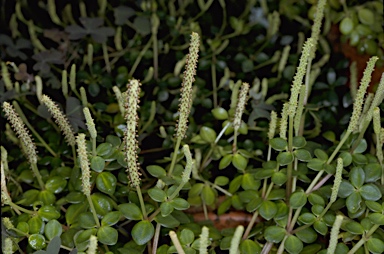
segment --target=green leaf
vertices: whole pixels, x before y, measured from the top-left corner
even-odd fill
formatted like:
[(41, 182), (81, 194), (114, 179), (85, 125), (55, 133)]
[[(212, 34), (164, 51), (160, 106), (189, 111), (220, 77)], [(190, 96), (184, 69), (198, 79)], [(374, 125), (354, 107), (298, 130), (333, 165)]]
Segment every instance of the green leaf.
[(105, 167), (105, 160), (101, 157), (97, 156), (93, 156), (95, 157), (92, 157), (91, 161), (91, 165), (90, 166), (93, 171), (94, 169), (94, 171), (99, 173), (103, 171)]
[(295, 157), (300, 161), (308, 162), (309, 161), (313, 158), (312, 157), (309, 151), (305, 149), (297, 149), (299, 150), (295, 150), (294, 153)]
[(378, 163), (370, 163), (364, 166), (365, 178), (365, 182), (371, 182), (373, 183), (380, 179), (382, 172), (381, 165)]
[(309, 243), (314, 243), (317, 239), (318, 235), (313, 228), (309, 227), (304, 229), (303, 229), (296, 233), (296, 236), (303, 242), (308, 244)]
[(97, 229), (89, 229), (85, 230), (81, 230), (76, 233), (73, 238), (74, 240), (75, 245), (79, 252), (80, 251), (85, 251), (87, 248), (89, 244), (89, 240), (91, 235), (96, 235), (97, 233)]
[(240, 199), (239, 195), (238, 194), (234, 194), (231, 198), (232, 204), (233, 207), (238, 210), (242, 210), (244, 208), (243, 203)]
[(355, 221), (351, 220), (349, 220), (349, 221), (345, 223), (345, 229), (349, 232), (353, 234), (363, 235), (362, 234), (364, 233), (364, 229), (362, 225)]
[(276, 215), (277, 211), (277, 207), (275, 203), (271, 201), (266, 200), (265, 202), (264, 200), (259, 208), (259, 213), (264, 219), (269, 220), (271, 219)]
[(57, 194), (63, 191), (67, 184), (67, 182), (64, 177), (58, 176), (51, 176), (45, 183), (45, 188), (55, 194)]
[(119, 211), (112, 211), (107, 214), (102, 218), (101, 223), (102, 226), (112, 226), (119, 222), (120, 218), (122, 217), (122, 213)]
[(384, 253), (384, 242), (381, 240), (377, 238), (370, 238), (367, 242), (367, 246), (370, 253), (377, 254)]
[(340, 153), (339, 157), (343, 159), (343, 166), (345, 167), (349, 166), (352, 162), (352, 155), (348, 152), (344, 152)]
[(215, 193), (211, 187), (207, 185), (206, 184), (203, 188), (201, 195), (201, 197), (205, 204), (209, 205), (209, 206), (214, 204), (215, 200)]
[(242, 156), (241, 154), (237, 153), (232, 157), (232, 162), (233, 166), (239, 170), (244, 171), (248, 163), (248, 159)]
[(109, 195), (113, 195), (115, 191), (117, 183), (117, 179), (116, 178), (112, 173), (108, 172), (103, 172), (99, 174), (96, 179), (96, 185), (97, 189)]
[(301, 136), (297, 136), (293, 137), (293, 147), (296, 148), (301, 148), (305, 146), (306, 144), (307, 143), (305, 138)]
[(132, 203), (124, 203), (126, 204), (121, 204), (118, 206), (119, 210), (125, 218), (129, 219), (130, 220), (142, 220), (143, 216), (141, 210), (136, 204)]
[(59, 238), (62, 233), (62, 227), (61, 223), (56, 220), (50, 220), (46, 225), (44, 229), (45, 236), (46, 236), (49, 241), (51, 241), (54, 237), (58, 236)]
[(166, 172), (162, 167), (155, 165), (149, 165), (151, 166), (147, 166), (146, 168), (149, 174), (150, 174), (154, 177), (157, 178), (161, 178), (166, 176)]
[[(247, 59), (241, 62), (242, 71), (245, 73), (251, 72), (253, 70), (254, 66), (253, 61), (249, 59)], [(234, 29), (237, 30), (239, 29)]]
[(112, 202), (110, 198), (101, 193), (95, 193), (91, 195), (91, 199), (96, 212), (99, 216), (103, 216), (107, 214), (108, 212), (112, 211)]
[(159, 215), (155, 217), (155, 221), (161, 225), (162, 226), (168, 228), (174, 228), (179, 226), (180, 224), (181, 223), (177, 220), (171, 215), (164, 217), (160, 215)]
[(51, 191), (47, 190), (43, 190), (39, 192), (38, 196), (38, 200), (44, 203), (44, 205), (53, 205), (56, 200), (56, 197)]
[(242, 183), (241, 185), (244, 190), (257, 190), (260, 184), (255, 180), (253, 175), (249, 173), (245, 173), (247, 174), (244, 174), (242, 179)]
[(368, 161), (366, 156), (362, 154), (353, 154), (352, 157), (354, 163), (357, 164), (367, 164)]
[(324, 201), (323, 197), (322, 197), (319, 195), (314, 193), (310, 193), (308, 197), (309, 202), (313, 205), (317, 204), (320, 205), (324, 206), (325, 205), (325, 201)]
[(383, 208), (378, 202), (370, 201), (365, 201), (365, 203), (369, 209), (373, 211), (374, 212), (382, 212)]
[(284, 184), (287, 180), (287, 177), (285, 173), (279, 172), (275, 172), (272, 176), (271, 180), (272, 180), (273, 183), (280, 186)]
[(350, 196), (355, 190), (355, 189), (352, 184), (345, 180), (342, 180), (342, 181), (339, 188), (338, 195), (338, 196), (342, 198), (346, 198)]
[(211, 111), (214, 117), (218, 120), (224, 120), (228, 119), (228, 113), (225, 109), (221, 107), (218, 107), (216, 108)]
[(167, 196), (165, 192), (162, 190), (156, 187), (151, 189), (150, 190), (149, 188), (148, 193), (151, 198), (152, 199), (157, 202), (161, 202), (165, 201)]
[(297, 209), (305, 205), (307, 201), (307, 196), (304, 192), (300, 191), (301, 192), (296, 192), (291, 195), (290, 198), (289, 203), (290, 201), (290, 207), (294, 208), (292, 209)]
[(93, 214), (92, 212), (86, 212), (79, 215), (79, 226), (85, 229), (88, 229), (96, 227), (96, 223), (94, 219)]
[(287, 146), (288, 145), (286, 140), (282, 138), (274, 138), (272, 139), (271, 139), (269, 143), (273, 149), (277, 151), (281, 151), (286, 150)]
[(240, 243), (239, 250), (240, 248), (240, 253), (245, 254), (257, 254), (261, 253), (262, 250), (259, 244), (258, 245), (255, 241), (248, 239), (246, 239)]
[(384, 215), (380, 213), (373, 213), (368, 216), (368, 217), (371, 221), (373, 224), (380, 225), (384, 225)]
[(109, 226), (102, 226), (98, 229), (97, 234), (97, 239), (100, 243), (108, 245), (114, 245), (117, 243), (118, 237), (118, 231), (115, 229)]
[(232, 156), (232, 154), (228, 154), (226, 155), (220, 160), (219, 167), (220, 170), (225, 168), (229, 166), (229, 165), (232, 161), (233, 154)]
[(372, 201), (376, 201), (380, 199), (382, 196), (380, 189), (375, 185), (371, 183), (369, 184), (363, 185), (360, 189), (360, 193), (362, 197), (366, 200)]
[(190, 206), (190, 204), (185, 199), (181, 198), (176, 198), (172, 200), (171, 203), (174, 208), (178, 210), (185, 210), (189, 208)]
[(49, 205), (45, 205), (39, 208), (38, 215), (43, 219), (47, 221), (54, 219), (58, 219), (59, 218), (61, 214), (60, 213), (56, 208), (56, 207)]
[(179, 240), (180, 238), (180, 243), (183, 245), (190, 245), (194, 240), (195, 236), (192, 230), (187, 229), (183, 229), (180, 234)]
[(38, 216), (34, 216), (36, 217), (33, 217), (28, 220), (29, 230), (30, 233), (33, 234), (39, 233), (43, 228), (44, 226), (42, 219)]
[(236, 177), (231, 181), (229, 188), (229, 192), (231, 193), (235, 193), (239, 188), (241, 186), (243, 175), (240, 175)]
[(98, 146), (96, 149), (97, 155), (102, 157), (105, 156), (109, 155), (112, 151), (113, 153), (112, 148), (113, 148), (112, 144), (108, 143), (103, 143), (99, 145)]
[(154, 234), (154, 227), (150, 221), (145, 220), (137, 223), (132, 229), (131, 234), (134, 241), (139, 245), (143, 245), (150, 241), (152, 238)]
[(325, 163), (324, 161), (317, 158), (314, 158), (310, 160), (309, 161), (307, 165), (307, 167), (311, 169), (316, 171), (320, 171), (323, 170), (324, 165)]
[(361, 197), (360, 193), (356, 192), (353, 192), (346, 200), (346, 205), (349, 212), (354, 213), (355, 213), (360, 209), (362, 200)]
[(334, 132), (330, 131), (327, 131), (323, 133), (322, 136), (329, 141), (334, 143), (336, 140), (336, 136)]
[(214, 143), (217, 136), (216, 132), (211, 128), (204, 126), (200, 129), (200, 135), (203, 140), (211, 144)]
[(304, 213), (300, 215), (298, 219), (301, 223), (306, 224), (311, 224), (315, 222), (316, 218), (316, 216), (311, 213)]
[(277, 226), (270, 226), (266, 228), (264, 234), (266, 240), (273, 243), (278, 243), (282, 241), (286, 233), (285, 229)]
[(325, 223), (322, 221), (315, 221), (313, 225), (314, 229), (320, 234), (324, 236), (326, 235), (328, 231), (328, 227), (327, 227), (326, 223)]
[(46, 244), (46, 241), (43, 235), (37, 234), (33, 234), (28, 237), (28, 242), (31, 247), (36, 250), (39, 250), (45, 248)]
[(121, 142), (121, 139), (119, 137), (112, 135), (108, 135), (106, 138), (106, 142), (111, 144), (115, 147), (116, 147), (120, 146)]
[(288, 236), (284, 244), (285, 250), (287, 250), (288, 253), (293, 254), (300, 253), (303, 248), (303, 242), (297, 237), (293, 235), (289, 235), (291, 236)]
[(160, 208), (161, 214), (164, 218), (165, 217), (169, 215), (173, 212), (174, 208), (170, 202), (165, 202), (161, 203)]
[(294, 158), (293, 154), (290, 152), (280, 152), (276, 159), (278, 163), (282, 166), (287, 165), (293, 162)]
[(84, 203), (74, 204), (70, 205), (67, 210), (65, 214), (66, 221), (68, 225), (71, 225), (77, 222), (80, 214), (86, 211), (88, 207), (88, 203), (86, 202), (82, 202)]
[(365, 139), (361, 139), (360, 142), (353, 152), (354, 153), (362, 153), (366, 151), (367, 147), (367, 141)]
[(365, 180), (365, 174), (362, 168), (358, 167), (354, 167), (350, 172), (349, 177), (352, 184), (355, 188), (359, 188), (364, 184)]
[(219, 176), (215, 178), (214, 184), (218, 185), (219, 186), (224, 186), (228, 184), (229, 182), (229, 178), (225, 176)]
[(26, 233), (27, 235), (29, 232), (29, 225), (28, 223), (24, 221), (21, 221), (18, 223), (16, 228), (22, 232)]
[(314, 153), (317, 158), (322, 161), (325, 162), (328, 160), (328, 156), (327, 153), (320, 149), (315, 149)]
[(189, 197), (194, 197), (199, 196), (202, 191), (202, 190), (204, 186), (204, 184), (202, 183), (197, 183), (193, 185), (189, 191), (188, 194)]

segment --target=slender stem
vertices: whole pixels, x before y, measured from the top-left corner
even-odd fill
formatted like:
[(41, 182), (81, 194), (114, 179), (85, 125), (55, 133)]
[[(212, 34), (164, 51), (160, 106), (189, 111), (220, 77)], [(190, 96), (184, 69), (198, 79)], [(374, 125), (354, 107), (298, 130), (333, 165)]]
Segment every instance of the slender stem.
[(146, 220), (148, 219), (146, 210), (144, 202), (141, 191), (140, 186), (136, 186), (136, 190), (138, 195), (139, 200), (142, 212), (144, 216), (145, 221)]
[(158, 245), (160, 232), (161, 226), (158, 222), (156, 225), (156, 227), (155, 232), (153, 240), (153, 243), (152, 254), (156, 254), (157, 248)]
[(322, 186), (323, 186), (323, 185), (332, 175), (333, 174), (329, 174), (327, 175), (319, 182), (313, 187), (312, 191), (314, 191), (318, 189)]
[(373, 225), (371, 229), (365, 234), (365, 236), (360, 239), (359, 242), (354, 245), (354, 247), (346, 254), (352, 254), (356, 252), (367, 240), (380, 226), (381, 225)]
[(322, 171), (319, 171), (314, 180), (313, 180), (308, 188), (305, 193), (308, 194), (309, 194), (317, 183), (317, 182), (320, 178), (324, 172), (324, 170), (320, 170)]
[(129, 71), (129, 76), (131, 76), (132, 77), (136, 69), (142, 58), (146, 52), (149, 48), (153, 39), (152, 36), (150, 39), (141, 51), (135, 61), (132, 67), (130, 73)]
[(96, 150), (96, 138), (92, 138), (92, 155), (95, 156), (97, 155)]
[(338, 145), (329, 158), (327, 162), (327, 164), (330, 164), (340, 149), (341, 147), (345, 142), (348, 138), (351, 133), (350, 131), (347, 131), (340, 142), (339, 143)]
[(28, 214), (33, 215), (36, 213), (36, 212), (28, 210), (12, 202), (9, 203), (9, 204), (12, 208), (13, 209), (20, 215), (21, 214), (20, 211), (21, 211)]
[(255, 223), (258, 216), (258, 211), (256, 211), (253, 215), (250, 222), (249, 223), (246, 229), (242, 239), (245, 240), (247, 239), (249, 234), (252, 229), (252, 228)]
[[(288, 164), (287, 171), (287, 175), (286, 194), (286, 200), (288, 201), (290, 196), (292, 192), (292, 173), (293, 167), (292, 162)], [(292, 153), (293, 151), (293, 124), (294, 126), (293, 120), (294, 120), (293, 116), (289, 116), (289, 122), (288, 141), (288, 152)]]
[(237, 134), (237, 130), (235, 127), (234, 132), (234, 138), (233, 142), (232, 149), (233, 154), (236, 154), (237, 150), (237, 138), (238, 132)]
[(285, 234), (284, 238), (280, 244), (280, 245), (277, 251), (277, 254), (282, 254), (284, 251), (284, 246), (285, 240), (286, 240), (288, 236), (286, 235)]
[(213, 91), (213, 96), (214, 108), (216, 108), (218, 104), (217, 99), (217, 86), (216, 69), (216, 58), (215, 54), (212, 55), (211, 70), (212, 81)]
[(101, 226), (99, 220), (97, 216), (96, 211), (94, 206), (90, 195), (86, 195), (87, 199), (91, 209), (91, 211), (93, 215), (93, 217), (96, 223), (98, 228)]
[(43, 190), (45, 189), (45, 185), (43, 181), (40, 173), (37, 167), (37, 164), (36, 163), (32, 163), (31, 166), (32, 170), (34, 174), (37, 179), (40, 186), (40, 189)]
[(181, 141), (181, 137), (177, 137), (176, 145), (175, 146), (173, 156), (172, 158), (171, 165), (168, 172), (168, 176), (171, 176), (175, 166), (176, 162), (177, 156), (179, 149)]
[(300, 213), (302, 209), (302, 207), (301, 207), (297, 209), (291, 222), (289, 226), (288, 231), (290, 232), (292, 231), (297, 220), (300, 215)]
[(102, 43), (103, 58), (104, 58), (105, 63), (107, 72), (110, 73), (111, 71), (111, 67), (109, 59), (107, 47), (106, 43)]

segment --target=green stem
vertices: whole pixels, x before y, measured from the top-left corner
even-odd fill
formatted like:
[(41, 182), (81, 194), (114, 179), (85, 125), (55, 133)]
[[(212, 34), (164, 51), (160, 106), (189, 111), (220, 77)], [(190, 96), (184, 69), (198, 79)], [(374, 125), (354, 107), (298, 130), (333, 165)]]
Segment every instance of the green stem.
[(45, 189), (45, 185), (42, 179), (41, 175), (39, 171), (36, 163), (32, 163), (31, 166), (32, 170), (34, 174), (37, 179), (40, 186), (40, 189), (43, 190)]
[(250, 222), (249, 223), (246, 229), (242, 239), (245, 240), (247, 239), (250, 232), (252, 228), (255, 223), (258, 216), (258, 211), (256, 211), (253, 215)]
[(234, 138), (233, 142), (232, 149), (233, 154), (236, 154), (237, 150), (237, 137), (238, 133), (236, 132), (238, 132), (236, 128), (234, 130)]
[(12, 103), (15, 108), (16, 111), (25, 124), (42, 144), (52, 155), (52, 156), (57, 157), (57, 155), (43, 139), (39, 134), (28, 121), (22, 110), (16, 101), (15, 101)]
[(95, 156), (97, 155), (96, 148), (96, 138), (92, 138), (92, 155)]
[(153, 240), (153, 245), (152, 254), (156, 254), (156, 252), (158, 244), (160, 232), (161, 226), (158, 222), (156, 225), (156, 227), (155, 232)]
[(285, 240), (286, 240), (288, 236), (286, 235), (285, 234), (284, 238), (281, 243), (278, 249), (276, 254), (283, 254), (284, 250), (284, 246)]
[(135, 61), (132, 67), (130, 73), (129, 71), (129, 76), (132, 77), (136, 69), (142, 58), (146, 52), (149, 48), (152, 42), (153, 39), (152, 36), (145, 46), (141, 51)]
[(175, 166), (176, 162), (177, 156), (181, 142), (181, 137), (177, 137), (176, 145), (175, 146), (173, 155), (171, 163), (171, 165), (168, 172), (168, 176), (171, 176)]
[(373, 225), (371, 229), (360, 239), (358, 243), (357, 242), (354, 246), (347, 254), (352, 254), (356, 252), (370, 237), (380, 226), (381, 225)]
[(102, 43), (103, 58), (104, 58), (105, 63), (107, 72), (110, 73), (111, 71), (111, 67), (109, 59), (107, 47), (106, 43)]
[(93, 215), (93, 217), (96, 223), (98, 228), (101, 226), (99, 220), (97, 216), (96, 211), (94, 206), (90, 195), (86, 195), (87, 199), (91, 209), (91, 211)]
[(144, 202), (141, 191), (140, 186), (136, 186), (136, 190), (138, 195), (139, 200), (142, 212), (144, 216), (145, 221), (146, 220), (148, 219), (146, 210)]
[(329, 158), (327, 162), (327, 164), (330, 164), (340, 149), (341, 147), (345, 142), (348, 138), (351, 133), (350, 131), (347, 131), (340, 142), (339, 143), (338, 145)]
[(213, 96), (214, 108), (216, 108), (218, 104), (217, 99), (217, 88), (216, 71), (216, 58), (214, 54), (212, 55), (211, 70), (212, 81), (213, 91)]
[[(287, 171), (287, 175), (286, 194), (286, 201), (288, 201), (290, 196), (292, 192), (292, 173), (293, 167), (292, 162), (288, 164)], [(288, 152), (293, 153), (293, 120), (294, 120), (293, 116), (289, 116), (289, 122), (288, 141)]]
[(13, 209), (20, 215), (21, 214), (20, 211), (21, 211), (28, 214), (33, 215), (37, 212), (34, 211), (31, 211), (24, 208), (12, 202), (9, 203), (9, 204), (12, 208)]

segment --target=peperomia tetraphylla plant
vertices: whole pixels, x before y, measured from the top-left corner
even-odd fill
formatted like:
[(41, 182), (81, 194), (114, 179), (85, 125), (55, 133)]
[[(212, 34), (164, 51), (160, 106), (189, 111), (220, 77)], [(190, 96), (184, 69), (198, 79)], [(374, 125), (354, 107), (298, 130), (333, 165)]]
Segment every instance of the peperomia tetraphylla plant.
[[(143, 94), (140, 80), (130, 78), (123, 93), (116, 85), (112, 89), (116, 97), (115, 121), (119, 124), (116, 133), (106, 133), (102, 127), (104, 123), (95, 105), (89, 102), (84, 88), (76, 86), (76, 65), (72, 65), (69, 75), (69, 91), (67, 73), (63, 70), (62, 89), (64, 97), (76, 96), (81, 102), (87, 128), (86, 132), (76, 133), (65, 115), (56, 103), (42, 91), (42, 84), (37, 84), (37, 99), (55, 119), (56, 124), (47, 117), (45, 128), (56, 138), (61, 131), (66, 142), (59, 146), (52, 141), (46, 142), (29, 122), (16, 100), (3, 103), (3, 111), (14, 132), (8, 126), (9, 139), (19, 145), (27, 159), (26, 163), (15, 164), (5, 148), (1, 146), (1, 183), (3, 252), (70, 253), (217, 253), (224, 251), (238, 253), (384, 253), (384, 204), (383, 200), (384, 182), (384, 164), (383, 155), (384, 129), (381, 125), (380, 106), (384, 97), (384, 74), (372, 99), (365, 95), (377, 58), (373, 57), (369, 60), (355, 97), (348, 127), (342, 134), (339, 141), (334, 133), (324, 133), (322, 142), (304, 135), (310, 123), (312, 71), (325, 1), (319, 0), (311, 37), (305, 41), (288, 100), (281, 107), (281, 112), (271, 111), (268, 126), (260, 129), (260, 139), (265, 138), (268, 148), (258, 154), (247, 148), (244, 139), (252, 130), (243, 120), (248, 113), (247, 108), (248, 95), (257, 90), (255, 84), (230, 80), (232, 94), (229, 110), (224, 109), (225, 104), (212, 109), (213, 120), (207, 120), (197, 132), (187, 136), (188, 130), (193, 128), (193, 105), (195, 97), (195, 80), (201, 36), (196, 32), (192, 32), (188, 55), (186, 59), (179, 105), (177, 125), (173, 135), (163, 126), (159, 126), (160, 137), (174, 142), (172, 153), (160, 160), (148, 160), (140, 152), (142, 130), (148, 127), (141, 119), (140, 98)], [(219, 231), (210, 219), (213, 211), (220, 216), (237, 210), (250, 219), (245, 223)], [(193, 215), (193, 209), (201, 209), (204, 221)], [(14, 86), (7, 75), (6, 80), (7, 90), (12, 90)], [(285, 51), (284, 60), (279, 69), (283, 70), (289, 51)], [(217, 176), (209, 174), (213, 167), (218, 167)], [(374, 143), (368, 145), (367, 135), (373, 136)], [(39, 146), (34, 143), (27, 129), (32, 132)], [(262, 81), (264, 97), (267, 83)], [(38, 113), (37, 107), (29, 106), (32, 111)], [(45, 155), (41, 148), (46, 149), (50, 155)], [(87, 64), (92, 65), (91, 53)], [(373, 121), (373, 134), (369, 127)], [(56, 23), (62, 22), (55, 16)]]

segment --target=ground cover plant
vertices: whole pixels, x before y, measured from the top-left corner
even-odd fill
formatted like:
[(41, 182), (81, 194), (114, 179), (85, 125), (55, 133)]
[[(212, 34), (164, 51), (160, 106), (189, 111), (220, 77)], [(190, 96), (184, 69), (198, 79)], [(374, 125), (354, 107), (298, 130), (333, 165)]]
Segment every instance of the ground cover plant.
[[(244, 5), (231, 1), (98, 1), (97, 5), (48, 0), (26, 5), (25, 1), (5, 2), (4, 6), (13, 10), (3, 17), (10, 28), (8, 34), (1, 34), (2, 55), (0, 92), (2, 108), (1, 159), (2, 253), (384, 253), (384, 173), (382, 116), (384, 93), (382, 31), (376, 25), (382, 23), (382, 3), (376, 1), (349, 4), (332, 1), (247, 1)], [(342, 44), (357, 48), (365, 57), (363, 69), (360, 62), (349, 63), (340, 56), (335, 56), (326, 36), (333, 26), (340, 28)], [(285, 31), (284, 23), (294, 26), (298, 31)], [(44, 23), (34, 17), (40, 14)]]

